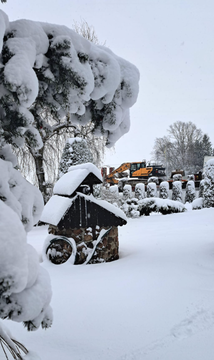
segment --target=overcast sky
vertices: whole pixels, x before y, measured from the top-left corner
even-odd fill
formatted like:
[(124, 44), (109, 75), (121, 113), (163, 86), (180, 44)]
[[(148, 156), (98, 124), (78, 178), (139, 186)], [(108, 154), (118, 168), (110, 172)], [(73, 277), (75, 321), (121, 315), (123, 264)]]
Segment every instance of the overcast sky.
[(208, 134), (214, 147), (214, 0), (208, 0), (72, 0), (7, 0), (7, 4), (1, 4), (0, 8), (7, 13), (10, 21), (24, 18), (58, 24), (62, 24), (71, 28), (74, 22), (79, 22), (83, 19), (93, 26), (100, 42), (104, 42), (114, 52), (137, 66), (141, 74), (140, 89), (137, 103), (131, 108), (131, 128), (128, 134), (119, 140), (115, 147), (115, 151), (108, 152), (104, 163), (114, 165), (129, 161), (151, 160), (154, 143), (156, 138), (165, 136), (170, 125), (177, 121), (191, 121), (204, 132)]

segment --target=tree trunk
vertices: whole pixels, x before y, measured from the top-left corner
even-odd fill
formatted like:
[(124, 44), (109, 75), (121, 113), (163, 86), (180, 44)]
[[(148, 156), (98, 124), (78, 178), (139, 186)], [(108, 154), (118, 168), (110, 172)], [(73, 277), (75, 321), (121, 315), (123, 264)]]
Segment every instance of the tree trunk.
[(42, 147), (42, 148), (38, 150), (36, 154), (34, 154), (35, 164), (36, 169), (36, 173), (38, 181), (39, 190), (40, 190), (43, 196), (44, 202), (45, 204), (48, 200), (47, 188), (46, 185), (45, 176), (43, 164), (44, 158), (43, 160), (44, 151), (44, 147)]

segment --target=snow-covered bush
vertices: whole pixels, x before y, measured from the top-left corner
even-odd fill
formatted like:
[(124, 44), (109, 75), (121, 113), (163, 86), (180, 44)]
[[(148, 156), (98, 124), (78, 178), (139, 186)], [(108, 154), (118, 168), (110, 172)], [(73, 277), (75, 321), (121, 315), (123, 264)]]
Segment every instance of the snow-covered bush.
[(169, 183), (167, 181), (163, 181), (160, 183), (159, 190), (159, 197), (163, 199), (165, 199), (169, 198)]
[(157, 186), (159, 184), (159, 180), (158, 177), (154, 176), (152, 176), (148, 178), (148, 183), (155, 183)]
[(116, 185), (109, 186), (107, 187), (103, 185), (100, 188), (100, 196), (102, 200), (105, 200), (117, 206), (119, 206), (119, 193), (118, 186)]
[(187, 183), (186, 187), (185, 202), (185, 203), (190, 202), (188, 203), (192, 203), (196, 196), (195, 191), (195, 184), (193, 180), (189, 180)]
[(123, 189), (123, 200), (125, 201), (129, 199), (131, 199), (132, 195), (132, 189), (131, 185), (127, 184), (126, 184)]
[(198, 198), (193, 200), (192, 204), (192, 208), (193, 210), (202, 209), (203, 207), (203, 198), (201, 197)]
[(157, 196), (157, 187), (156, 183), (152, 182), (149, 182), (147, 186), (147, 198), (152, 198)]
[(142, 183), (138, 183), (137, 185), (136, 183), (135, 190), (135, 198), (139, 200), (143, 199), (144, 197), (145, 199), (145, 185)]
[(37, 253), (32, 246), (28, 245), (26, 239), (26, 232), (32, 229), (33, 225), (37, 222), (43, 208), (43, 200), (39, 190), (35, 188), (24, 179), (17, 170), (13, 169), (12, 164), (0, 159), (0, 170), (1, 174), (0, 181), (0, 231), (1, 235), (0, 244), (0, 317), (3, 319), (8, 318), (25, 324), (29, 330), (35, 330), (41, 325), (46, 328), (50, 326), (52, 321), (52, 315), (49, 305), (51, 298), (50, 280), (47, 271), (40, 266)]
[(183, 202), (182, 201), (182, 185), (181, 181), (173, 181), (172, 186), (172, 200), (177, 201)]
[(189, 181), (191, 180), (192, 181), (196, 180), (195, 179), (195, 178), (194, 174), (189, 174), (191, 175), (187, 175), (188, 182)]
[[(126, 201), (126, 206), (121, 206), (121, 208), (125, 213), (127, 217), (136, 218), (140, 216), (140, 213), (138, 209), (138, 204), (139, 200), (136, 198), (131, 198)], [(124, 211), (123, 209), (124, 207)]]
[(164, 215), (173, 213), (177, 213), (186, 211), (186, 210), (185, 206), (178, 201), (168, 200), (170, 199), (150, 198), (145, 198), (147, 199), (140, 200), (138, 203), (138, 210), (140, 213), (140, 215), (144, 215), (147, 216), (151, 214), (149, 213), (155, 212), (160, 213)]
[[(49, 275), (45, 269), (39, 264), (39, 260), (37, 252), (31, 245), (27, 244), (26, 231), (30, 231), (35, 224), (37, 223), (43, 208), (43, 199), (39, 190), (26, 181), (17, 170), (14, 169), (11, 162), (0, 159), (0, 235), (0, 318), (14, 320), (12, 321), (22, 322), (27, 329), (32, 331), (38, 329), (41, 324), (42, 328), (49, 328), (52, 323), (52, 310), (50, 304), (52, 294)], [(16, 345), (11, 342), (1, 324), (0, 325), (0, 334), (11, 350), (11, 346), (15, 353), (18, 351)]]
[(204, 180), (203, 178), (200, 182), (199, 189), (199, 198), (203, 198), (204, 192)]
[(205, 208), (214, 207), (214, 159), (210, 159), (206, 164), (204, 172), (204, 191), (203, 195), (204, 201), (204, 206)]
[(182, 174), (174, 174), (173, 177), (173, 182), (177, 181), (181, 181), (182, 177)]
[(89, 163), (93, 163), (93, 156), (87, 144), (86, 140), (78, 137), (74, 137), (76, 138), (71, 138), (67, 139), (67, 140), (62, 156), (59, 167), (59, 177), (60, 177), (65, 174), (68, 170), (70, 166), (73, 166), (78, 164)]

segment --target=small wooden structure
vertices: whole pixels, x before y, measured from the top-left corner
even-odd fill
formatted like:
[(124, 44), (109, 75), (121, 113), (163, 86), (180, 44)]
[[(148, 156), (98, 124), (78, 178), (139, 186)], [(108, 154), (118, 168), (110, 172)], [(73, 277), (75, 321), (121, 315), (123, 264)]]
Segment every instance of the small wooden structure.
[[(58, 264), (66, 261), (69, 257), (68, 251), (72, 252), (72, 246), (68, 247), (68, 244), (63, 244), (63, 237), (67, 239), (71, 238), (75, 241), (76, 245), (75, 264), (106, 262), (115, 260), (119, 258), (118, 226), (127, 224), (126, 217), (122, 210), (103, 200), (98, 200), (92, 195), (87, 195), (79, 191), (86, 185), (92, 189), (93, 182), (97, 183), (101, 182), (95, 171), (82, 173), (82, 167), (80, 167), (78, 172), (72, 171), (71, 174), (67, 173), (57, 182), (54, 188), (54, 195), (46, 205), (42, 214), (41, 221), (45, 223), (49, 224), (49, 233), (56, 236), (55, 247), (56, 252), (52, 251), (54, 247), (54, 242), (52, 239), (52, 249), (49, 253), (49, 259), (54, 263)], [(54, 259), (53, 254), (58, 254), (58, 260)], [(74, 176), (72, 183), (72, 172)]]

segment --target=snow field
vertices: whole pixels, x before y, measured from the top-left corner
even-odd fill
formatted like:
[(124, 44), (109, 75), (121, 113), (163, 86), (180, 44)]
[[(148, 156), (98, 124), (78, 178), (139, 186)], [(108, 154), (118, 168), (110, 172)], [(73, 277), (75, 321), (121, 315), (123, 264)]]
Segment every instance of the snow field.
[[(51, 279), (53, 292), (52, 305), (54, 313), (54, 322), (51, 329), (45, 331), (40, 329), (33, 333), (28, 333), (16, 323), (10, 323), (11, 332), (30, 349), (37, 352), (43, 360), (55, 360), (61, 358), (68, 360), (106, 360), (110, 358), (114, 360), (173, 360), (213, 360), (214, 310), (213, 296), (214, 286), (214, 252), (213, 225), (214, 208), (163, 216), (158, 214), (129, 220), (127, 226), (119, 227), (120, 259), (114, 262), (94, 265), (74, 266), (66, 263), (61, 267), (46, 262), (42, 264), (49, 272)], [(47, 227), (36, 227), (28, 235), (29, 243), (35, 246), (39, 254), (41, 254), (44, 240), (47, 235)]]

